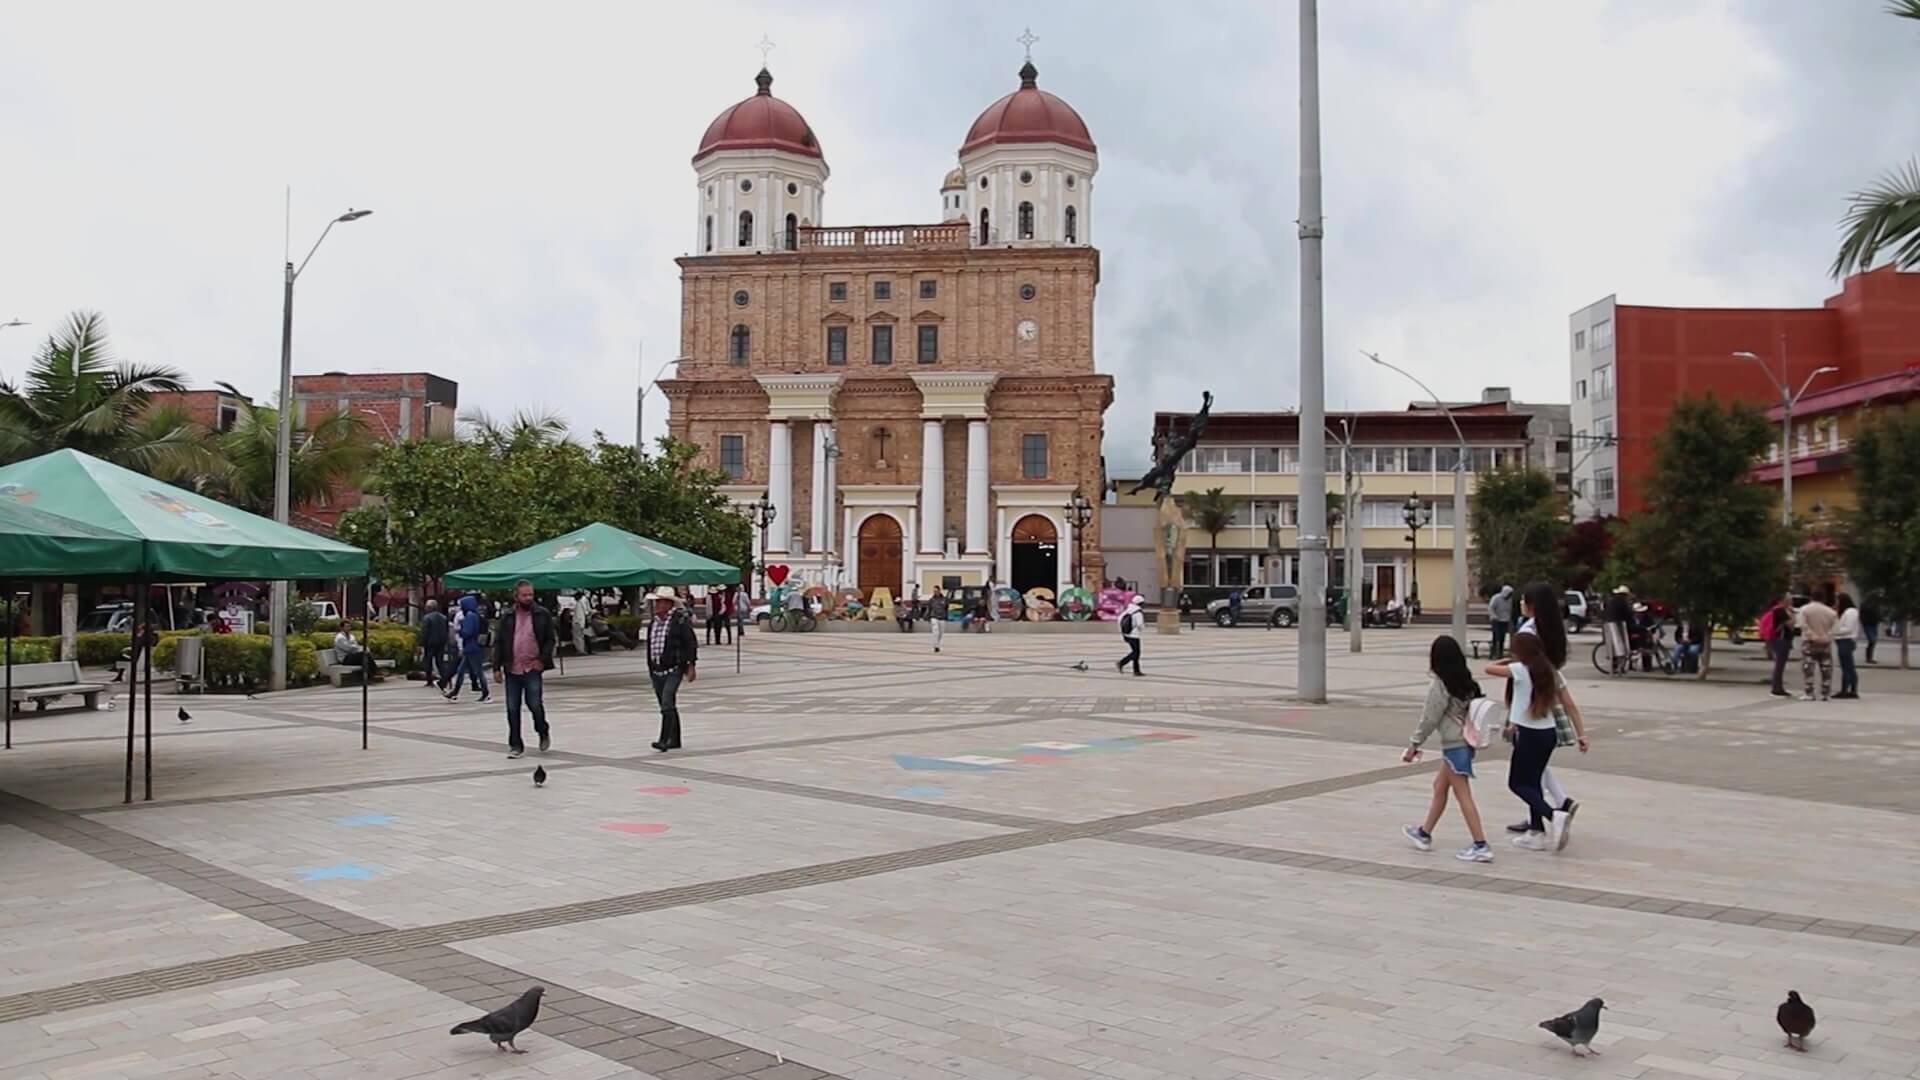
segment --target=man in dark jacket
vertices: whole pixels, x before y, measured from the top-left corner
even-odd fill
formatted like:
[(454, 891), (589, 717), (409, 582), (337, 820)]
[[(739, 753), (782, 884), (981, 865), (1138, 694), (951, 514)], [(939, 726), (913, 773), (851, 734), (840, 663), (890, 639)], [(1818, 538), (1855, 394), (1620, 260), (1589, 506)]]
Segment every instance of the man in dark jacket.
[(434, 685), (444, 693), (451, 674), (447, 659), (450, 626), (447, 616), (440, 611), (438, 600), (428, 598), (419, 628), (418, 645), (422, 654), (422, 663), (429, 685)]
[(696, 679), (698, 640), (692, 626), (691, 614), (679, 601), (671, 589), (663, 586), (655, 590), (649, 597), (653, 617), (647, 628), (647, 655), (649, 674), (661, 711), (662, 724), (659, 738), (650, 745), (659, 752), (681, 748), (681, 727), (676, 695), (683, 681), (690, 683)]
[(523, 580), (516, 583), (513, 604), (501, 618), (494, 637), (493, 667), (504, 674), (509, 740), (509, 759), (520, 758), (524, 752), (519, 711), (523, 700), (532, 716), (540, 751), (544, 753), (550, 748), (550, 728), (544, 711), (542, 673), (553, 665), (555, 638), (552, 615), (534, 601), (532, 584)]

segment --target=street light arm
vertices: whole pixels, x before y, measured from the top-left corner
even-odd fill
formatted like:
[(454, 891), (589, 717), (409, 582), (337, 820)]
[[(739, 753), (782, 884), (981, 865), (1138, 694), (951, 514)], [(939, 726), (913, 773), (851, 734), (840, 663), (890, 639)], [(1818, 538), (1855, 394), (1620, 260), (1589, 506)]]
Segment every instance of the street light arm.
[(1797, 404), (1804, 396), (1813, 381), (1823, 375), (1837, 371), (1836, 367), (1826, 366), (1811, 372), (1803, 382), (1798, 391), (1791, 397), (1791, 404)]
[(307, 255), (293, 272), (293, 276), (296, 280), (326, 238), (334, 224), (358, 220), (371, 214), (370, 210), (352, 209), (329, 221)]
[(1435, 405), (1449, 421), (1454, 430), (1461, 449), (1461, 468), (1466, 467), (1467, 443), (1451, 411), (1423, 381), (1409, 372), (1381, 359), (1377, 354), (1368, 353), (1362, 350), (1362, 354), (1376, 364), (1400, 374), (1408, 379), (1425, 392)]
[(642, 388), (641, 395), (643, 399), (655, 386), (668, 367), (672, 366), (678, 363), (681, 358), (675, 357), (664, 362), (656, 372), (655, 376)]
[(1752, 361), (1759, 366), (1768, 381), (1776, 390), (1783, 402), (1789, 401), (1788, 391), (1781, 379), (1776, 377), (1763, 359), (1755, 353), (1743, 350), (1732, 353), (1734, 358), (1744, 358)]

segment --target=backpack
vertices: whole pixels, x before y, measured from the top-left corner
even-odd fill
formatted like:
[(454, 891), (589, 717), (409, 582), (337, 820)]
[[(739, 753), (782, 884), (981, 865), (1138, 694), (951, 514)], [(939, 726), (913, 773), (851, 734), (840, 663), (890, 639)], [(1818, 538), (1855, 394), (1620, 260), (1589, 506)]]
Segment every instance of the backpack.
[(1486, 748), (1496, 740), (1505, 720), (1502, 708), (1494, 699), (1484, 696), (1473, 699), (1469, 704), (1467, 717), (1462, 724), (1463, 739), (1469, 747), (1476, 749)]
[(1133, 632), (1135, 616), (1130, 612), (1123, 614), (1121, 621), (1120, 629), (1123, 636), (1131, 636)]

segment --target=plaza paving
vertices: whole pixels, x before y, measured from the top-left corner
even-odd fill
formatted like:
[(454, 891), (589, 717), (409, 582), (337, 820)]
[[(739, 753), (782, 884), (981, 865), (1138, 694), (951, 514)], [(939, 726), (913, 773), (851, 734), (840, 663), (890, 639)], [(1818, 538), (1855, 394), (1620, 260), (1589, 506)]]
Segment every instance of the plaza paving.
[[(1767, 698), (1761, 665), (1736, 652), (1713, 683), (1569, 671), (1594, 733), (1593, 753), (1556, 763), (1585, 808), (1564, 855), (1500, 849), (1490, 866), (1453, 860), (1465, 829), (1450, 812), (1429, 855), (1410, 849), (1398, 829), (1423, 811), (1431, 763), (1397, 763), (1424, 691), (1427, 630), (1373, 633), (1360, 657), (1335, 641), (1329, 706), (1293, 703), (1294, 634), (1210, 629), (1146, 642), (1147, 678), (1116, 675), (1114, 635), (952, 633), (938, 656), (921, 635), (750, 635), (741, 675), (729, 650), (712, 653), (682, 698), (687, 749), (655, 755), (652, 698), (632, 654), (572, 662), (547, 685), (554, 751), (507, 762), (501, 704), (446, 703), (414, 683), (376, 686), (371, 749), (359, 749), (358, 690), (188, 700), (192, 724), (174, 723), (175, 700), (156, 696), (155, 801), (120, 805), (125, 710), (22, 718), (0, 763), (0, 1078), (614, 1077), (905, 1080), (1555, 1077), (1920, 1078), (1920, 673), (1868, 667), (1861, 702), (1808, 703)], [(446, 1029), (538, 982), (549, 992), (518, 1057)], [(1609, 1002), (1594, 1060), (1577, 1060), (1534, 1023), (1599, 995)], [(1791, 986), (1821, 1013), (1807, 1054), (1784, 1050), (1771, 1012)], [(1521, 816), (1494, 753), (1477, 789), (1491, 827)], [(537, 759), (552, 776), (542, 791), (528, 781)]]

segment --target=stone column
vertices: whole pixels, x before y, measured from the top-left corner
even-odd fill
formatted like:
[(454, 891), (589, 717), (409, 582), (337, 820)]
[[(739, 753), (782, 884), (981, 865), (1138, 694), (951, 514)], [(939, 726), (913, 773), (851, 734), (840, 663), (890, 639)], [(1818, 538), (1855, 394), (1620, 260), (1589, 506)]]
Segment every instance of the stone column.
[(785, 420), (771, 420), (770, 429), (768, 498), (776, 510), (775, 518), (767, 532), (766, 555), (786, 554), (789, 547), (788, 537), (792, 535), (794, 506), (792, 496), (791, 425)]
[(809, 536), (809, 551), (815, 554), (825, 550), (824, 536), (827, 530), (827, 444), (828, 426), (822, 419), (817, 418), (812, 422), (813, 440), (813, 458), (810, 490), (811, 504), (811, 516)]
[(822, 551), (833, 551), (838, 554), (840, 561), (844, 567), (846, 553), (838, 544), (837, 481), (837, 463), (840, 451), (831, 427), (822, 422), (827, 428), (827, 437), (833, 445), (833, 452), (826, 455), (826, 477), (822, 502), (823, 538)]
[(923, 554), (938, 554), (944, 551), (944, 460), (943, 423), (939, 418), (924, 419), (923, 428), (921, 499), (922, 514), (920, 550)]
[(987, 509), (989, 476), (988, 423), (985, 418), (972, 418), (968, 423), (965, 519), (965, 555), (988, 555), (988, 518)]

